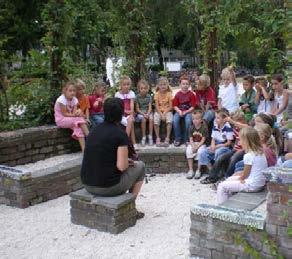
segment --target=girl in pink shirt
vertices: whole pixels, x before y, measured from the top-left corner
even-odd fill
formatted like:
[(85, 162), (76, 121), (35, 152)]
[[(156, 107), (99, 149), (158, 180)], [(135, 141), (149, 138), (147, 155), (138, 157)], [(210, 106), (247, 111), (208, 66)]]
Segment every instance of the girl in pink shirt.
[(265, 154), (267, 160), (268, 166), (268, 167), (275, 166), (277, 162), (277, 156), (278, 152), (276, 142), (275, 144), (275, 140), (272, 134), (272, 130), (270, 126), (267, 124), (262, 123), (256, 125), (255, 128), (258, 131), (262, 145), (264, 154)]
[(55, 119), (56, 125), (61, 128), (69, 128), (73, 130), (72, 137), (78, 140), (80, 144), (82, 151), (84, 151), (85, 145), (85, 136), (87, 136), (89, 132), (84, 117), (82, 117), (82, 111), (79, 109), (77, 109), (78, 101), (75, 95), (76, 91), (74, 83), (68, 81), (63, 88), (63, 94), (57, 99), (54, 107)]

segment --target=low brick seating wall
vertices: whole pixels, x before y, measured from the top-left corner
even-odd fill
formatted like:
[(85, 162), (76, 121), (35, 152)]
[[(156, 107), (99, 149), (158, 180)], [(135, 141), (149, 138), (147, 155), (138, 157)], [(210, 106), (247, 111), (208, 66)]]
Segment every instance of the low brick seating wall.
[(90, 194), (84, 189), (79, 190), (70, 194), (71, 200), (70, 202), (71, 206), (71, 219), (72, 223), (85, 226), (91, 228), (96, 229), (100, 231), (109, 232), (113, 234), (117, 234), (122, 232), (128, 228), (136, 224), (136, 215), (135, 200), (133, 195), (129, 193), (114, 197), (101, 197)]
[(191, 210), (190, 244), (189, 249), (191, 258), (229, 258), (233, 259), (242, 258), (280, 258), (279, 255), (284, 256), (281, 258), (292, 258), (292, 238), (291, 234), (292, 220), (292, 171), (278, 168), (270, 168), (266, 173), (267, 178), (269, 179), (268, 188), (267, 209), (266, 214), (255, 211), (249, 211), (241, 209), (234, 209), (221, 206), (217, 206), (202, 204), (194, 206)]
[(21, 208), (25, 208), (32, 205), (56, 198), (63, 195), (79, 189), (82, 187), (80, 179), (80, 171), (82, 155), (80, 154), (71, 154), (64, 158), (56, 157), (52, 158), (32, 164), (15, 167), (0, 166), (0, 203)]
[(71, 139), (72, 130), (66, 129), (60, 129), (52, 125), (47, 125), (33, 128), (29, 128), (8, 132), (0, 132), (0, 164), (12, 166), (31, 163), (54, 156), (80, 151), (78, 142)]
[(185, 155), (185, 146), (183, 145), (180, 147), (173, 147), (171, 146), (167, 148), (163, 147), (148, 147), (142, 148), (138, 151), (139, 159), (145, 163), (146, 167), (147, 173), (158, 173), (162, 174), (175, 173), (185, 173), (188, 171), (187, 162)]

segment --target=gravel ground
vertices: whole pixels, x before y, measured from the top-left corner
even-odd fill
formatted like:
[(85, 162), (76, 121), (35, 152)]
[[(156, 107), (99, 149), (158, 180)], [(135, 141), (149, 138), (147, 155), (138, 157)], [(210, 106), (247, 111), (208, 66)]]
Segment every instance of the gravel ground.
[(150, 178), (149, 183), (144, 185), (142, 192), (137, 202), (137, 208), (146, 213), (145, 218), (137, 222), (135, 226), (118, 235), (113, 235), (92, 230), (79, 226), (74, 225), (70, 223), (69, 196), (64, 196), (54, 200), (27, 208), (23, 210), (0, 205), (0, 258), (108, 258), (188, 258), (188, 242), (190, 221), (189, 216), (190, 207), (197, 203), (215, 203), (215, 192), (211, 190), (209, 186), (203, 185), (194, 180), (186, 180), (184, 175), (173, 175), (157, 176)]
[[(190, 207), (195, 204), (203, 203), (214, 204), (216, 200), (216, 193), (207, 185), (201, 185), (198, 181), (185, 179), (185, 174), (177, 174), (151, 177), (148, 184), (144, 185), (140, 196), (137, 201), (137, 208), (145, 213), (145, 218), (139, 220), (135, 226), (118, 235), (114, 235), (93, 230), (80, 226), (70, 224), (69, 199), (68, 195), (23, 210), (10, 207), (0, 204), (0, 258), (102, 258), (119, 258), (123, 259), (148, 258), (188, 258), (188, 244), (190, 221)], [(266, 210), (264, 203), (257, 211)]]

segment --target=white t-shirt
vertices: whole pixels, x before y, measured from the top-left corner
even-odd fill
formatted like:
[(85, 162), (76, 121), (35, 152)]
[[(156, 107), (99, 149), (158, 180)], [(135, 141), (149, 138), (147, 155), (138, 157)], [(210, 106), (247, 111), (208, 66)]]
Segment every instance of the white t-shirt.
[(78, 99), (75, 97), (72, 98), (72, 100), (68, 100), (63, 93), (56, 101), (56, 103), (60, 103), (66, 106), (66, 107), (68, 111), (69, 112), (73, 112), (74, 107), (78, 104)]
[(257, 108), (257, 112), (258, 114), (260, 113), (264, 113), (268, 114), (270, 113), (273, 106), (273, 102), (268, 100), (267, 100), (263, 99), (265, 100), (260, 100), (260, 101)]
[(257, 189), (262, 187), (265, 185), (266, 179), (263, 173), (263, 169), (264, 170), (268, 167), (267, 160), (264, 154), (260, 155), (253, 152), (248, 152), (248, 153), (244, 155), (244, 164), (247, 165), (252, 165), (250, 173), (248, 177), (245, 181), (251, 189)]
[(124, 94), (120, 92), (121, 91), (116, 92), (115, 97), (118, 98), (123, 99), (121, 100), (130, 99), (135, 99), (135, 93), (131, 90), (126, 94)]
[(222, 107), (227, 109), (230, 112), (234, 112), (239, 108), (238, 95), (238, 88), (237, 84), (235, 87), (233, 83), (230, 83), (227, 87), (223, 85), (219, 86), (219, 91), (218, 98), (220, 98)]

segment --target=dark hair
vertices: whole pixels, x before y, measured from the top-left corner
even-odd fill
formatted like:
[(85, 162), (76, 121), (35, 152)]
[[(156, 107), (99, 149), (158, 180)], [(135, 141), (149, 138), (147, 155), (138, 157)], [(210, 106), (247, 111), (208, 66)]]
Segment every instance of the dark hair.
[(188, 81), (189, 83), (189, 77), (188, 79), (187, 74), (186, 76), (185, 74), (181, 76), (179, 80), (179, 84), (180, 83), (184, 80)]
[(276, 80), (276, 81), (280, 82), (284, 81), (284, 76), (281, 74), (275, 74), (272, 76), (272, 80)]
[(202, 117), (204, 112), (201, 110), (201, 109), (197, 109), (193, 111), (193, 115), (200, 114)]
[(256, 79), (255, 82), (257, 83), (261, 83), (266, 87), (268, 84), (268, 82), (266, 78), (264, 77), (260, 77)]
[(255, 80), (253, 76), (249, 74), (249, 75), (244, 76), (243, 79), (243, 80), (247, 81), (251, 84), (255, 84), (254, 83)]
[(221, 118), (226, 118), (226, 117), (230, 116), (230, 113), (229, 112), (226, 108), (222, 108), (218, 110), (214, 113), (218, 114)]
[(121, 121), (123, 113), (124, 113), (124, 106), (122, 100), (118, 98), (109, 98), (105, 101), (104, 106), (104, 111), (105, 121), (107, 122), (114, 123), (118, 123)]

